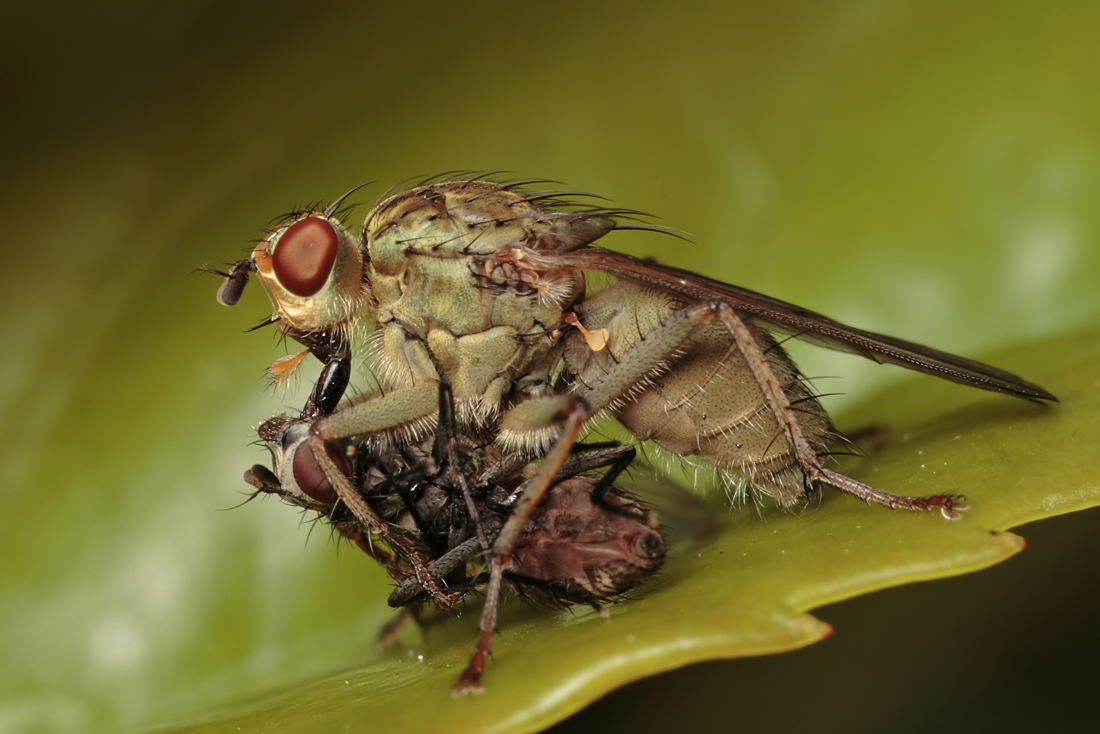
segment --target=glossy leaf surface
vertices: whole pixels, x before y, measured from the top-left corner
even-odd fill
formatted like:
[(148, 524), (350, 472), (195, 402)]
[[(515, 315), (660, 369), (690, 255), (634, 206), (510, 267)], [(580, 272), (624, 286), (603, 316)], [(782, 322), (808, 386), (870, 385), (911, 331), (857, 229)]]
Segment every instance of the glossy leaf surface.
[[(856, 477), (903, 492), (948, 493), (965, 489), (973, 507), (960, 522), (869, 507), (835, 493), (798, 515), (737, 513), (722, 521), (718, 539), (680, 542), (663, 576), (647, 586), (643, 598), (616, 606), (608, 622), (591, 613), (558, 613), (524, 610), (502, 624), (486, 680), (490, 690), (485, 696), (455, 701), (446, 694), (466, 659), (474, 632), (473, 618), (432, 631), (401, 652), (379, 656), (370, 665), (284, 693), (250, 711), (179, 731), (216, 731), (283, 726), (289, 731), (334, 730), (357, 721), (400, 728), (444, 717), (453, 731), (535, 731), (606, 692), (636, 678), (702, 660), (780, 652), (812, 643), (831, 633), (830, 627), (805, 612), (815, 607), (893, 585), (969, 572), (994, 564), (1023, 549), (1022, 539), (1004, 529), (1037, 519), (1100, 504), (1100, 457), (1082, 448), (1080, 438), (1100, 432), (1100, 396), (1093, 376), (1100, 373), (1100, 332), (1001, 354), (1000, 360), (1034, 376), (1065, 399), (1052, 408), (977, 394), (928, 380), (913, 381), (854, 413), (868, 421), (888, 421), (897, 436), (885, 450), (852, 466)], [(1057, 369), (1041, 369), (1042, 361), (1026, 355), (1060, 354), (1064, 361)]]
[[(553, 721), (624, 680), (698, 659), (797, 647), (826, 633), (806, 612), (816, 605), (881, 586), (982, 567), (1014, 553), (1015, 538), (988, 530), (1095, 503), (1095, 330), (1100, 322), (1100, 202), (1099, 8), (1091, 4), (1090, 3), (710, 3), (688, 10), (655, 1), (622, 8), (587, 4), (478, 6), (373, 4), (308, 13), (297, 3), (11, 7), (0, 53), (7, 77), (0, 201), (5, 213), (0, 343), (0, 731), (126, 731), (256, 703), (236, 724), (280, 723), (305, 732), (336, 721), (368, 732), (400, 718), (403, 730), (490, 726), (529, 731)], [(605, 244), (792, 301), (847, 323), (993, 362), (1048, 387), (1065, 401), (1048, 411), (815, 349), (796, 352), (807, 374), (843, 377), (818, 383), (845, 430), (880, 422), (894, 433), (883, 453), (845, 465), (858, 476), (895, 493), (964, 492), (974, 505), (963, 522), (889, 513), (836, 495), (796, 516), (728, 510), (718, 490), (707, 496), (723, 527), (717, 540), (675, 545), (667, 572), (605, 622), (513, 606), (502, 625), (485, 697), (454, 702), (446, 691), (472, 640), (477, 608), (389, 656), (374, 651), (374, 636), (389, 617), (384, 573), (274, 501), (246, 504), (241, 472), (267, 455), (252, 445), (255, 425), (305, 399), (267, 390), (262, 370), (283, 352), (268, 331), (241, 334), (271, 312), (254, 282), (233, 310), (215, 303), (216, 279), (187, 273), (242, 258), (274, 216), (317, 199), (331, 200), (367, 180), (381, 182), (352, 197), (367, 206), (388, 186), (412, 175), (487, 166), (559, 180), (691, 232), (697, 245), (646, 233), (615, 233)]]

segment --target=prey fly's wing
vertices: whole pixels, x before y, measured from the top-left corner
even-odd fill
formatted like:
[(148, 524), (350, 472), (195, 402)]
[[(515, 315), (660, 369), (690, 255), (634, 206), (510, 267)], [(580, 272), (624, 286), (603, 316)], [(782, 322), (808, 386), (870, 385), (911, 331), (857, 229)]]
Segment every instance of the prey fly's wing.
[(860, 355), (876, 362), (893, 364), (986, 390), (1011, 394), (1033, 400), (1057, 401), (1056, 397), (1044, 389), (1013, 374), (986, 364), (892, 337), (847, 326), (807, 309), (746, 289), (711, 279), (686, 270), (650, 263), (628, 255), (598, 247), (592, 246), (569, 252), (515, 247), (515, 259), (528, 267), (548, 270), (573, 268), (588, 271), (599, 271), (645, 283), (657, 289), (678, 293), (694, 300), (719, 300), (768, 329), (791, 335), (825, 347)]

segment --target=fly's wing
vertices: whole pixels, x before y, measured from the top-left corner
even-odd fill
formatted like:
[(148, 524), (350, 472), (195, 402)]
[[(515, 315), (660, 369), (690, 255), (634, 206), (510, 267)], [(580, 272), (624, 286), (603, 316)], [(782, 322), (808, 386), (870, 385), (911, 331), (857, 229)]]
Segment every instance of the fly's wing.
[(628, 255), (596, 247), (588, 247), (571, 252), (550, 252), (525, 248), (513, 255), (517, 262), (536, 269), (575, 269), (604, 272), (648, 284), (658, 289), (682, 294), (693, 300), (719, 300), (768, 329), (792, 335), (829, 348), (860, 355), (877, 362), (894, 364), (973, 387), (1020, 396), (1032, 400), (1058, 401), (1056, 397), (1044, 389), (1013, 374), (982, 363), (895, 338), (846, 326), (822, 315), (774, 298), (677, 268), (648, 263)]

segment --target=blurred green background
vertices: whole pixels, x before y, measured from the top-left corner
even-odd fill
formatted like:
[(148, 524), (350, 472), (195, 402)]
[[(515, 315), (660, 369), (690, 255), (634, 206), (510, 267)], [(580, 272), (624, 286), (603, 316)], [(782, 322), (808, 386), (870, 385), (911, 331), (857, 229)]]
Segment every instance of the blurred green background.
[[(302, 401), (264, 388), (263, 368), (281, 352), (269, 330), (241, 335), (270, 311), (255, 285), (233, 311), (215, 304), (216, 279), (188, 272), (238, 259), (273, 216), (371, 180), (362, 202), (408, 176), (461, 168), (497, 168), (554, 179), (661, 216), (661, 222), (693, 233), (694, 245), (640, 232), (612, 235), (608, 245), (758, 289), (854, 324), (972, 355), (1100, 324), (1100, 98), (1100, 6), (1090, 2), (848, 2), (591, 5), (207, 3), (13, 7), (0, 22), (4, 157), (0, 188), (6, 222), (0, 399), (4, 417), (0, 473), (0, 731), (120, 731), (191, 716), (351, 665), (388, 615), (377, 592), (384, 574), (300, 524), (299, 516), (270, 501), (220, 513), (243, 499), (242, 470), (267, 456), (249, 443), (260, 420)], [(711, 663), (635, 684), (562, 725), (563, 732), (627, 724), (641, 731), (688, 725), (698, 731), (829, 726), (912, 729), (1096, 722), (1088, 693), (1096, 688), (1097, 567), (1089, 543), (1100, 525), (1095, 511), (1027, 528), (1031, 550), (980, 576), (890, 591), (821, 611), (839, 634), (813, 649), (774, 658)], [(800, 349), (807, 373), (837, 375), (836, 413), (908, 375), (848, 357)]]

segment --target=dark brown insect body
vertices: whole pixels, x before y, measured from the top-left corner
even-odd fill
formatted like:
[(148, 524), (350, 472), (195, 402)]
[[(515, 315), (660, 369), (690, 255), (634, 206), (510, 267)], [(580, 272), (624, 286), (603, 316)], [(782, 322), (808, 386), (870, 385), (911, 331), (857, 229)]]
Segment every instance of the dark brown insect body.
[[(831, 429), (827, 415), (770, 332), (783, 333), (972, 386), (1035, 400), (1055, 400), (1047, 391), (1003, 370), (905, 341), (848, 327), (805, 309), (695, 274), (645, 262), (591, 244), (614, 229), (629, 229), (630, 212), (583, 208), (561, 200), (555, 192), (530, 192), (514, 186), (469, 178), (420, 185), (384, 199), (368, 214), (360, 237), (352, 236), (333, 211), (304, 212), (272, 231), (249, 259), (234, 266), (219, 296), (224, 303), (236, 302), (249, 272), (257, 272), (274, 305), (273, 322), (327, 364), (302, 415), (312, 420), (308, 445), (334, 492), (368, 532), (385, 535), (388, 522), (363, 498), (325, 448), (353, 436), (371, 446), (412, 446), (429, 434), (437, 419), (437, 397), (441, 381), (453, 383), (459, 419), (488, 434), (501, 449), (545, 457), (539, 474), (519, 497), (493, 545), (489, 596), (498, 590), (526, 527), (588, 421), (601, 412), (613, 414), (637, 437), (652, 440), (679, 456), (696, 456), (746, 480), (749, 491), (771, 496), (784, 506), (793, 505), (818, 484), (832, 485), (868, 501), (914, 510), (938, 510), (953, 520), (966, 505), (954, 496), (906, 497), (886, 493), (826, 468)], [(334, 409), (347, 383), (347, 363), (354, 330), (372, 323), (376, 326), (366, 352), (383, 390)], [(489, 646), (495, 610), (487, 607), (475, 659), (459, 684), (458, 691), (480, 690), (479, 673)], [(593, 271), (614, 276), (606, 288), (589, 293), (582, 273)]]
[[(258, 431), (274, 457), (274, 473), (259, 464), (246, 473), (246, 480), (260, 491), (278, 495), (290, 504), (323, 514), (337, 531), (385, 567), (398, 584), (389, 601), (393, 607), (432, 601), (444, 609), (452, 606), (468, 591), (488, 579), (477, 572), (485, 566), (488, 545), (497, 538), (525, 481), (517, 462), (502, 459), (490, 440), (457, 429), (449, 419), (433, 439), (380, 455), (369, 447), (346, 442), (330, 446), (334, 456), (349, 456), (343, 467), (349, 479), (390, 528), (383, 540), (388, 550), (372, 540), (353, 514), (340, 504), (306, 444), (309, 424), (282, 416), (266, 421)], [(508, 580), (528, 595), (555, 604), (585, 603), (600, 609), (600, 601), (617, 597), (636, 587), (660, 568), (666, 549), (654, 515), (612, 484), (634, 456), (632, 447), (603, 447), (577, 454), (562, 469), (543, 502), (524, 528), (504, 572)], [(444, 415), (454, 417), (446, 389), (442, 395)], [(609, 467), (603, 477), (586, 476), (579, 472)]]

